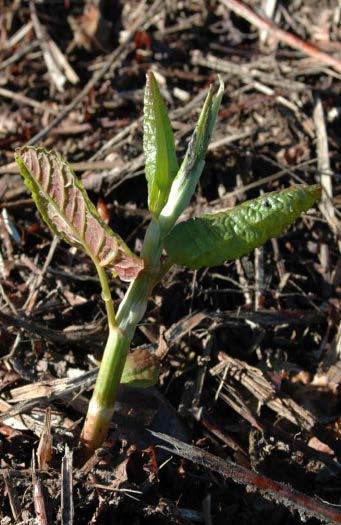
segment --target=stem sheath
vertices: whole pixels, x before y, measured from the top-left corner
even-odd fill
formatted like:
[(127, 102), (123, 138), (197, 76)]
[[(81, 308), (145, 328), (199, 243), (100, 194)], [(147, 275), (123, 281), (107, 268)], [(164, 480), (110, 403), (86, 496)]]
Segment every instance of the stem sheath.
[(86, 457), (90, 457), (95, 450), (102, 444), (107, 434), (114, 409), (117, 392), (124, 367), (130, 343), (120, 328), (116, 327), (110, 330), (93, 394), (89, 406), (81, 437)]

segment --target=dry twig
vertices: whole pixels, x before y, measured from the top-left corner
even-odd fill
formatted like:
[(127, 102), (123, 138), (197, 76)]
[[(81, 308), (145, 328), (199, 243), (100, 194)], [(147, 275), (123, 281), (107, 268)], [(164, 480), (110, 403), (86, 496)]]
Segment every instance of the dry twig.
[(6, 469), (2, 471), (2, 472), (6, 488), (6, 490), (10, 505), (12, 514), (15, 521), (16, 522), (20, 521), (21, 514), (20, 505), (16, 491), (12, 484), (9, 471)]
[(46, 410), (44, 427), (42, 433), (40, 437), (39, 444), (37, 450), (37, 454), (38, 466), (40, 470), (47, 470), (47, 469), (52, 457), (52, 446), (51, 423), (51, 409), (49, 406)]
[(130, 44), (136, 31), (142, 27), (147, 25), (155, 15), (163, 2), (160, 0), (155, 0), (154, 4), (151, 6), (143, 20), (138, 20), (131, 28), (124, 43), (123, 43), (111, 53), (101, 69), (95, 73), (85, 86), (78, 94), (60, 113), (49, 125), (32, 137), (28, 143), (28, 145), (33, 145), (43, 140), (50, 132), (56, 126), (86, 97), (89, 92), (105, 75), (109, 70), (114, 71), (131, 50)]
[(332, 203), (333, 195), (333, 185), (332, 187), (333, 173), (330, 166), (328, 138), (322, 103), (320, 98), (317, 98), (313, 115), (316, 131), (317, 147), (318, 169), (320, 176), (321, 185), (323, 190), (322, 198), (320, 206), (321, 211), (325, 217), (331, 229), (335, 235), (340, 236), (341, 231), (340, 224), (335, 215), (335, 210)]
[(233, 358), (222, 352), (218, 355), (222, 362), (211, 369), (211, 375), (221, 377), (222, 385), (229, 378), (234, 380), (241, 384), (261, 403), (267, 406), (272, 410), (289, 421), (308, 432), (313, 434), (326, 443), (338, 454), (339, 450), (339, 446), (337, 442), (322, 426), (312, 413), (298, 404), (296, 401), (284, 393), (276, 391), (275, 386), (269, 382), (258, 368), (252, 367), (246, 363), (237, 359)]
[(35, 512), (36, 513), (37, 525), (48, 525), (48, 521), (47, 517), (45, 501), (43, 491), (43, 487), (41, 481), (40, 481), (36, 471), (36, 466), (35, 453), (32, 449), (32, 475), (33, 493), (33, 497)]
[(301, 516), (314, 517), (321, 520), (326, 523), (341, 523), (341, 513), (340, 509), (328, 505), (316, 499), (297, 491), (288, 485), (273, 480), (259, 473), (257, 473), (226, 460), (217, 457), (210, 453), (182, 442), (179, 440), (161, 433), (151, 432), (153, 436), (169, 444), (169, 446), (161, 445), (161, 448), (171, 453), (191, 461), (196, 464), (213, 471), (217, 472), (224, 477), (231, 479), (236, 482), (245, 485), (254, 490), (258, 490), (264, 497), (282, 504), (286, 507), (299, 511)]
[(331, 66), (341, 73), (341, 61), (333, 56), (326, 53), (321, 50), (316, 46), (310, 43), (305, 41), (299, 37), (280, 28), (271, 20), (266, 18), (253, 10), (253, 9), (240, 0), (220, 0), (221, 3), (249, 22), (259, 28), (267, 31), (279, 40), (313, 58), (324, 64)]
[(61, 512), (62, 516), (61, 519), (62, 525), (73, 525), (74, 521), (73, 491), (73, 453), (66, 444), (64, 456), (62, 460), (61, 475)]
[(67, 79), (74, 84), (80, 80), (65, 58), (53, 40), (48, 36), (46, 31), (39, 20), (34, 3), (31, 0), (30, 5), (31, 15), (34, 28), (43, 53), (44, 59), (50, 76), (56, 87), (59, 91), (63, 91), (65, 83)]

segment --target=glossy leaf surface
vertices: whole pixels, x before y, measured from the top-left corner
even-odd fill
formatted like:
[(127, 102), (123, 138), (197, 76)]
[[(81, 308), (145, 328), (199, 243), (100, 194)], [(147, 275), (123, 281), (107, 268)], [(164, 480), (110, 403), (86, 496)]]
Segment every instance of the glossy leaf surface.
[(256, 199), (248, 201), (228, 211), (203, 215), (178, 224), (165, 239), (165, 247), (168, 254), (175, 263), (194, 269), (203, 267), (221, 265), (224, 261), (237, 259), (263, 244), (269, 239), (280, 235), (288, 225), (292, 224), (301, 213), (307, 211), (320, 198), (321, 189), (318, 185), (293, 187), (288, 189), (263, 195)]
[(162, 97), (153, 73), (148, 72), (144, 100), (144, 138), (143, 142), (145, 157), (145, 172), (148, 183), (148, 203), (151, 214), (157, 217), (167, 200), (171, 184), (178, 170), (175, 148), (174, 138), (165, 103)]
[(54, 233), (73, 246), (82, 247), (95, 263), (112, 271), (123, 280), (129, 281), (135, 278), (143, 266), (143, 261), (136, 256), (132, 254), (121, 238), (117, 235), (101, 220), (95, 207), (90, 200), (80, 181), (75, 175), (69, 164), (58, 153), (40, 148), (25, 147), (16, 152), (16, 160), (18, 164), (26, 185), (30, 191), (40, 213), (43, 219)]

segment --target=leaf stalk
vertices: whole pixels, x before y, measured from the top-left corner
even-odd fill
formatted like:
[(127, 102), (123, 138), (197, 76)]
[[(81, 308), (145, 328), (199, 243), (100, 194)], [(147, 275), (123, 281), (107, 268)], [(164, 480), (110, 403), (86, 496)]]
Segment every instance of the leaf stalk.
[(102, 290), (102, 298), (105, 304), (107, 315), (109, 330), (113, 329), (113, 328), (117, 327), (116, 317), (112, 298), (109, 284), (105, 269), (95, 262), (96, 269), (98, 274)]

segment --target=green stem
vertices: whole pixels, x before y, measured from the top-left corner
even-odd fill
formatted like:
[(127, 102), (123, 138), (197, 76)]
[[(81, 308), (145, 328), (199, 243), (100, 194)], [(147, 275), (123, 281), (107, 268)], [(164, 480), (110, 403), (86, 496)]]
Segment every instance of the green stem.
[(114, 409), (117, 392), (124, 367), (129, 348), (130, 342), (120, 328), (117, 327), (110, 329), (108, 338), (103, 355), (101, 364), (93, 393), (88, 410), (81, 437), (81, 439), (86, 458), (90, 457), (93, 453), (103, 442), (106, 437), (110, 424)]
[(114, 310), (107, 278), (104, 269), (96, 265), (103, 291), (102, 295), (106, 305), (109, 327), (109, 334), (94, 390), (89, 406), (81, 437), (85, 458), (90, 457), (93, 453), (103, 442), (108, 432), (114, 409), (117, 393), (129, 348), (137, 326), (145, 313), (149, 296), (153, 287), (160, 278), (160, 260), (161, 248), (159, 238), (159, 229), (157, 223), (152, 221), (147, 231), (143, 251), (143, 255), (146, 267), (130, 285), (120, 307), (116, 318)]
[(104, 268), (97, 263), (95, 263), (99, 278), (102, 290), (102, 297), (105, 303), (109, 328), (112, 329), (117, 326), (116, 317), (110, 289), (106, 273)]
[(155, 275), (144, 270), (131, 284), (117, 314), (117, 326), (110, 329), (108, 338), (98, 375), (81, 436), (85, 458), (89, 458), (103, 442), (108, 432), (115, 405), (117, 393), (131, 341), (135, 332), (137, 325), (143, 316), (146, 310), (148, 298), (155, 282)]
[(144, 259), (145, 265), (149, 270), (157, 270), (160, 264), (160, 259), (162, 248), (160, 237), (160, 230), (159, 223), (153, 218), (150, 223), (147, 229), (141, 253), (141, 257)]
[(144, 270), (139, 275), (136, 280), (131, 283), (121, 304), (117, 314), (117, 319), (118, 325), (124, 333), (126, 333), (128, 337), (132, 338), (138, 324), (143, 317), (145, 313), (149, 296), (153, 288), (157, 281), (157, 278), (155, 274), (148, 271), (149, 270)]

